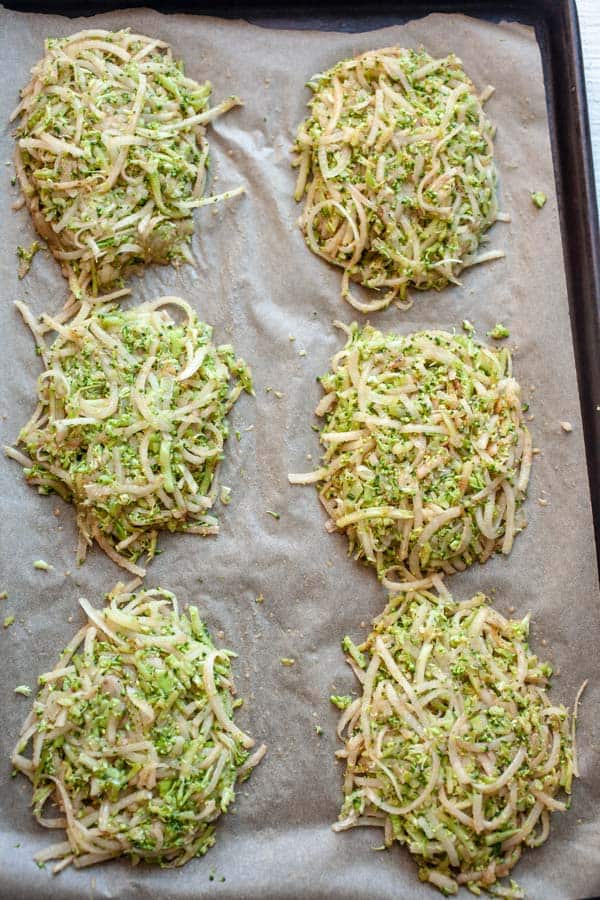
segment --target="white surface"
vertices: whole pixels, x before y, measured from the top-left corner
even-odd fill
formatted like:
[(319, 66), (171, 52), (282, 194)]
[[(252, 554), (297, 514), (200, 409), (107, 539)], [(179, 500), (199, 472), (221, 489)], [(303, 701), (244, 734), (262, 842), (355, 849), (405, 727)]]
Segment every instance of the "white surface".
[(577, 0), (577, 4), (582, 40), (585, 72), (595, 170), (597, 194), (600, 201), (600, 4), (599, 0)]

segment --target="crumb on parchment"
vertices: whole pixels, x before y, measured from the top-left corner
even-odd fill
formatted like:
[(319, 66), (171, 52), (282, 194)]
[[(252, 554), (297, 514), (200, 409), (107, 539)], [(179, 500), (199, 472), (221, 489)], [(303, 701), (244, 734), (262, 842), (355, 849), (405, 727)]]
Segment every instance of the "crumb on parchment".
[(538, 209), (542, 209), (547, 201), (547, 195), (543, 192), (539, 191), (535, 191), (530, 194), (533, 203)]

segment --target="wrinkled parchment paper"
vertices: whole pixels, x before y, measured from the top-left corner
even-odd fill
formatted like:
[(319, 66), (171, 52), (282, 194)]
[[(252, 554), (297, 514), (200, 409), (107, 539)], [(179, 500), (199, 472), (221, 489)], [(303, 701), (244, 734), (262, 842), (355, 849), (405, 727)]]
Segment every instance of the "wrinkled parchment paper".
[[(0, 634), (2, 730), (0, 736), (0, 897), (5, 900), (36, 898), (270, 898), (432, 898), (438, 895), (417, 881), (415, 864), (403, 847), (376, 854), (381, 835), (367, 828), (336, 836), (329, 830), (341, 803), (341, 766), (334, 761), (336, 710), (328, 703), (329, 692), (356, 688), (338, 645), (344, 633), (362, 640), (369, 620), (381, 611), (386, 598), (373, 573), (346, 557), (345, 537), (324, 532), (325, 515), (312, 488), (289, 487), (286, 473), (311, 469), (319, 455), (312, 414), (321, 392), (314, 376), (323, 373), (344, 336), (331, 326), (334, 319), (351, 322), (354, 312), (339, 299), (340, 272), (309, 253), (297, 228), (289, 147), (309, 95), (304, 82), (339, 59), (378, 46), (422, 44), (434, 56), (456, 51), (478, 87), (497, 86), (487, 110), (498, 126), (497, 159), (502, 181), (502, 203), (513, 223), (492, 228), (490, 246), (505, 248), (508, 258), (465, 272), (463, 287), (418, 297), (408, 314), (392, 308), (371, 317), (379, 328), (457, 328), (465, 317), (475, 322), (481, 336), (499, 320), (510, 327), (517, 376), (530, 403), (536, 456), (527, 508), (529, 525), (508, 559), (497, 558), (451, 579), (451, 590), (462, 599), (479, 590), (493, 594), (500, 610), (533, 613), (533, 645), (560, 669), (551, 695), (569, 704), (583, 678), (591, 679), (579, 716), (581, 779), (575, 786), (571, 813), (553, 816), (552, 835), (541, 850), (527, 853), (514, 873), (531, 898), (566, 900), (600, 894), (599, 652), (598, 589), (593, 535), (541, 65), (533, 31), (513, 24), (491, 24), (459, 16), (437, 15), (378, 32), (351, 34), (269, 30), (240, 23), (135, 10), (78, 20), (0, 12), (1, 224), (0, 228), (2, 443), (11, 442), (31, 413), (39, 361), (12, 302), (25, 297), (36, 312), (60, 308), (67, 288), (54, 260), (38, 253), (29, 276), (19, 283), (15, 250), (35, 237), (26, 211), (11, 213), (12, 138), (6, 121), (47, 36), (67, 34), (83, 28), (128, 26), (169, 41), (193, 78), (213, 80), (215, 101), (235, 91), (247, 105), (218, 120), (210, 131), (214, 191), (246, 183), (247, 197), (199, 214), (193, 250), (197, 268), (153, 268), (132, 283), (135, 303), (169, 292), (185, 296), (215, 329), (218, 342), (230, 341), (253, 366), (257, 399), (242, 398), (233, 413), (233, 430), (220, 480), (233, 488), (232, 504), (221, 512), (222, 533), (214, 540), (180, 535), (161, 537), (162, 554), (149, 567), (146, 584), (168, 586), (183, 601), (197, 601), (210, 628), (239, 653), (236, 684), (247, 701), (239, 719), (244, 727), (269, 746), (268, 756), (240, 791), (234, 813), (220, 820), (216, 848), (178, 871), (111, 863), (83, 871), (66, 870), (55, 879), (32, 863), (31, 855), (59, 837), (38, 827), (29, 812), (30, 787), (24, 778), (11, 779), (8, 756), (31, 701), (12, 693), (16, 684), (35, 686), (36, 675), (48, 669), (83, 619), (76, 601), (83, 594), (96, 604), (123, 574), (97, 549), (79, 570), (74, 561), (76, 534), (72, 510), (56, 498), (40, 497), (25, 483), (15, 462), (0, 462), (2, 588), (10, 593), (0, 604), (0, 618), (14, 613), (16, 624)], [(550, 199), (542, 212), (533, 207), (528, 191), (544, 190)], [(39, 557), (55, 566), (48, 574), (32, 568)], [(280, 657), (296, 658), (294, 667), (282, 667)], [(571, 434), (561, 431), (560, 420), (572, 422)]]

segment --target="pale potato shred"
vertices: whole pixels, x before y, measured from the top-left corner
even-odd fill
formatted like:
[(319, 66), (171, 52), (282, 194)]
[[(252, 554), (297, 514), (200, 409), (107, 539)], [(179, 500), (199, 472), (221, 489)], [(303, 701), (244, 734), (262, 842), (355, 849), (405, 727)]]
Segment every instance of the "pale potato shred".
[[(161, 588), (130, 593), (123, 585), (117, 585), (103, 609), (95, 609), (85, 598), (79, 601), (88, 619), (61, 654), (55, 668), (39, 677), (40, 688), (11, 759), (14, 767), (32, 780), (34, 816), (43, 827), (66, 830), (66, 839), (36, 854), (38, 864), (55, 859), (54, 873), (71, 864), (81, 868), (121, 856), (164, 866), (181, 866), (195, 856), (203, 855), (215, 843), (215, 822), (234, 801), (236, 781), (247, 777), (267, 751), (263, 745), (251, 755), (254, 741), (234, 723), (234, 711), (243, 702), (235, 698), (230, 651), (215, 647), (195, 605), (180, 614), (176, 596)], [(59, 817), (43, 814), (51, 803), (60, 809)]]
[(508, 620), (490, 606), (482, 593), (462, 602), (454, 602), (439, 578), (434, 590), (402, 594), (391, 600), (364, 644), (356, 647), (347, 639), (348, 660), (361, 684), (358, 698), (331, 698), (344, 709), (337, 732), (346, 745), (336, 756), (346, 761), (343, 804), (336, 832), (363, 825), (383, 829), (386, 848), (396, 842), (406, 845), (419, 864), (419, 878), (438, 887), (444, 894), (456, 894), (461, 884), (477, 894), (484, 890), (496, 895), (519, 899), (525, 895), (515, 883), (503, 884), (525, 849), (540, 846), (549, 836), (551, 813), (569, 809), (572, 778), (578, 775), (575, 748), (577, 704), (585, 683), (577, 695), (571, 722), (567, 709), (547, 697), (552, 667), (539, 661), (528, 647), (529, 618)]
[(510, 351), (486, 346), (468, 334), (456, 335), (437, 330), (404, 335), (380, 332), (372, 327), (340, 326), (347, 334), (347, 345), (333, 357), (331, 371), (320, 379), (325, 393), (315, 412), (325, 418), (320, 437), (325, 450), (320, 468), (309, 474), (291, 474), (288, 479), (295, 484), (316, 483), (320, 498), (330, 518), (327, 528), (347, 533), (351, 554), (375, 567), (385, 586), (392, 590), (426, 587), (432, 573), (460, 571), (476, 561), (484, 562), (496, 551), (509, 554), (516, 533), (526, 525), (521, 506), (526, 494), (532, 458), (532, 439), (523, 419), (520, 386), (513, 377)]
[[(295, 200), (306, 200), (299, 224), (312, 252), (344, 269), (341, 295), (357, 309), (365, 313), (386, 307), (394, 300), (401, 306), (410, 305), (409, 288), (440, 290), (449, 282), (458, 283), (459, 272), (466, 266), (503, 256), (501, 251), (477, 252), (485, 232), (496, 220), (507, 217), (498, 211), (493, 146), (494, 128), (484, 112), (482, 103), (493, 91), (487, 87), (480, 98), (455, 54), (435, 60), (424, 51), (389, 47), (343, 61), (311, 79), (311, 114), (299, 127), (294, 148), (299, 171)], [(350, 280), (385, 293), (381, 299), (364, 302), (350, 294)]]
[[(83, 561), (88, 546), (95, 540), (114, 561), (138, 576), (146, 571), (134, 563), (143, 554), (152, 559), (159, 530), (207, 535), (219, 533), (218, 519), (210, 513), (219, 492), (215, 477), (229, 431), (227, 415), (243, 390), (252, 393), (251, 371), (228, 344), (214, 346), (211, 327), (200, 321), (188, 303), (176, 297), (163, 297), (124, 311), (113, 304), (91, 304), (83, 300), (78, 314), (64, 325), (45, 314), (38, 325), (25, 305), (18, 304), (37, 341), (45, 369), (38, 379), (38, 406), (17, 440), (28, 456), (15, 448), (5, 447), (7, 454), (24, 466), (26, 479), (42, 493), (55, 492), (75, 505), (80, 535), (78, 558)], [(57, 331), (57, 336), (50, 347), (44, 341), (45, 331)]]
[(145, 263), (174, 263), (192, 260), (188, 247), (193, 229), (193, 209), (242, 193), (243, 186), (218, 196), (203, 197), (209, 153), (204, 126), (242, 101), (233, 96), (210, 109), (211, 83), (200, 84), (185, 75), (182, 64), (173, 59), (170, 47), (162, 41), (122, 30), (117, 33), (93, 28), (61, 39), (47, 39), (45, 57), (32, 69), (32, 79), (22, 92), (22, 99), (12, 118), (20, 117), (17, 130), (16, 169), (22, 191), (36, 227), (59, 262), (75, 299), (121, 288), (126, 271)]

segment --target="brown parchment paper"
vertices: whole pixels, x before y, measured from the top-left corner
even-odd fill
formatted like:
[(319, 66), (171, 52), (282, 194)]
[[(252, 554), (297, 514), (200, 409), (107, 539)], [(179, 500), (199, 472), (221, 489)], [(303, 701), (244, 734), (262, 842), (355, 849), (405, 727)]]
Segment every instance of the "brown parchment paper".
[[(344, 633), (361, 639), (371, 618), (381, 611), (386, 598), (373, 573), (347, 558), (344, 537), (327, 535), (315, 490), (288, 486), (287, 472), (310, 469), (319, 456), (312, 414), (321, 392), (315, 380), (343, 340), (332, 320), (352, 321), (355, 313), (339, 299), (340, 272), (309, 253), (297, 228), (289, 147), (309, 95), (304, 81), (341, 58), (378, 46), (423, 44), (434, 56), (456, 51), (478, 87), (497, 86), (487, 110), (497, 124), (497, 160), (502, 182), (502, 203), (513, 223), (492, 228), (491, 246), (505, 248), (508, 258), (465, 272), (463, 287), (417, 297), (409, 313), (392, 308), (371, 318), (380, 327), (406, 331), (427, 327), (451, 328), (470, 318), (482, 335), (499, 320), (510, 326), (516, 372), (535, 417), (531, 424), (537, 447), (527, 510), (530, 523), (508, 559), (497, 558), (451, 579), (451, 589), (459, 598), (492, 591), (501, 611), (532, 612), (534, 646), (559, 668), (552, 695), (569, 704), (583, 678), (591, 679), (581, 710), (579, 732), (581, 779), (575, 786), (571, 812), (553, 816), (551, 837), (539, 851), (526, 853), (514, 873), (530, 897), (561, 900), (600, 895), (599, 651), (598, 589), (593, 536), (541, 64), (533, 31), (513, 24), (491, 24), (457, 15), (433, 15), (399, 27), (359, 34), (267, 30), (242, 23), (131, 10), (79, 20), (0, 11), (0, 198), (1, 443), (11, 442), (31, 413), (39, 364), (32, 341), (11, 302), (24, 297), (36, 312), (60, 308), (67, 288), (55, 261), (39, 253), (26, 280), (18, 282), (15, 249), (35, 237), (26, 211), (11, 213), (12, 140), (7, 118), (47, 36), (64, 35), (82, 28), (128, 26), (169, 41), (193, 78), (213, 80), (215, 101), (235, 91), (247, 104), (216, 122), (210, 133), (215, 191), (245, 182), (247, 197), (199, 214), (193, 249), (197, 268), (153, 268), (132, 283), (134, 303), (169, 292), (182, 295), (253, 365), (257, 399), (241, 398), (233, 415), (233, 430), (220, 481), (233, 487), (232, 504), (221, 512), (222, 533), (215, 540), (178, 535), (161, 537), (162, 554), (150, 565), (146, 584), (170, 587), (182, 601), (197, 601), (210, 628), (241, 655), (236, 665), (238, 689), (248, 701), (241, 713), (242, 725), (270, 748), (265, 760), (239, 792), (234, 813), (220, 820), (216, 848), (179, 871), (112, 863), (82, 871), (67, 870), (55, 879), (32, 864), (31, 855), (58, 838), (35, 824), (28, 808), (30, 787), (23, 777), (11, 780), (8, 756), (31, 701), (12, 693), (16, 684), (34, 685), (83, 620), (75, 600), (83, 594), (96, 604), (123, 574), (97, 549), (78, 570), (74, 558), (76, 538), (73, 511), (56, 498), (39, 497), (23, 480), (16, 463), (0, 462), (0, 588), (10, 593), (0, 604), (0, 618), (14, 613), (16, 624), (0, 633), (0, 897), (4, 900), (36, 898), (278, 898), (430, 898), (437, 895), (417, 881), (415, 865), (403, 847), (376, 854), (381, 835), (367, 828), (336, 836), (330, 831), (341, 801), (341, 766), (334, 761), (336, 712), (328, 703), (329, 692), (356, 688), (338, 645)], [(544, 190), (550, 199), (541, 212), (531, 204), (529, 190)], [(55, 565), (47, 574), (32, 567), (39, 557)], [(280, 657), (295, 657), (294, 667), (282, 667)], [(571, 434), (561, 431), (560, 420), (572, 422)], [(280, 400), (267, 387), (284, 392)]]

